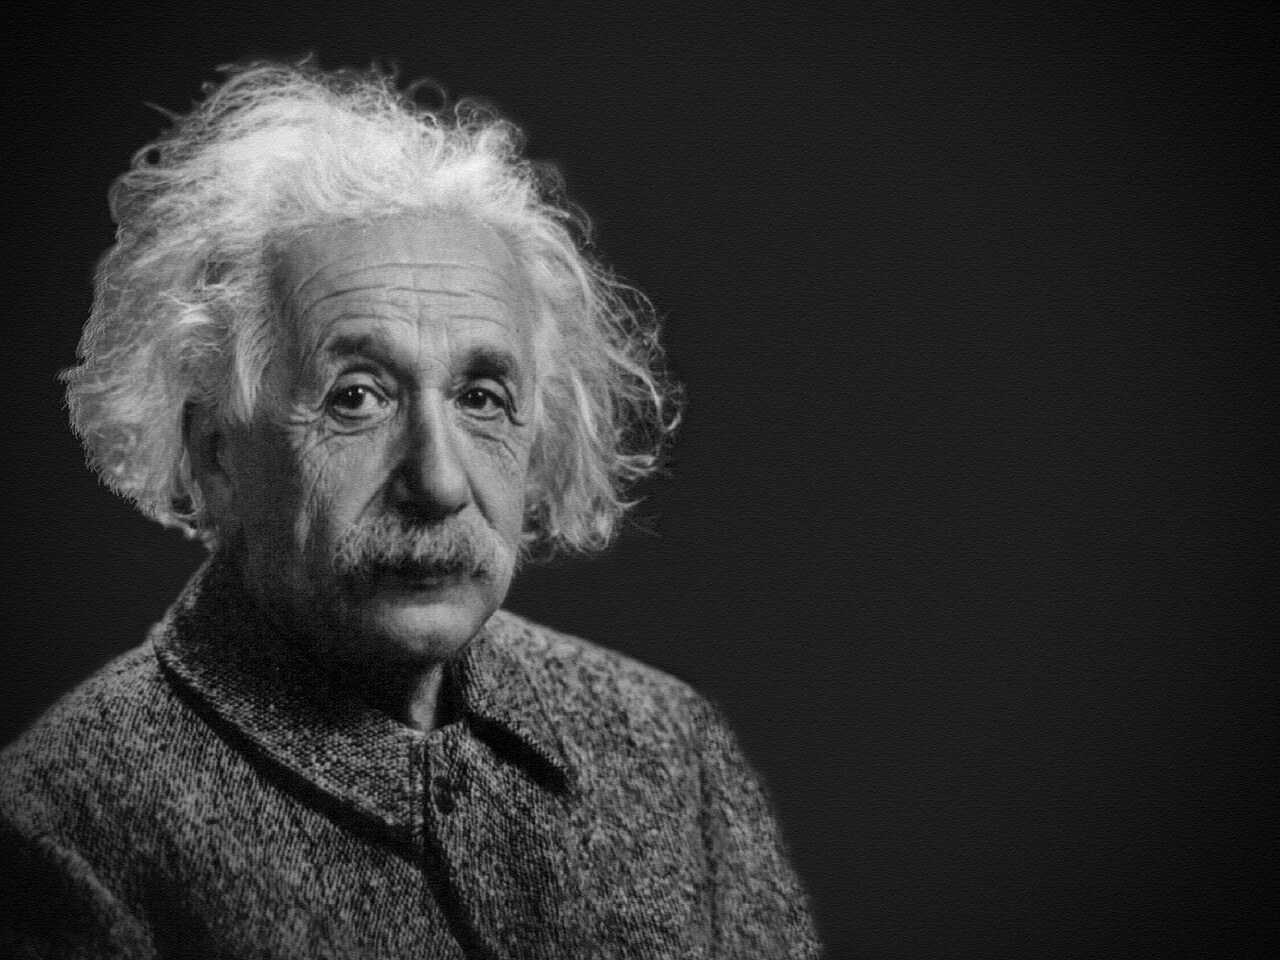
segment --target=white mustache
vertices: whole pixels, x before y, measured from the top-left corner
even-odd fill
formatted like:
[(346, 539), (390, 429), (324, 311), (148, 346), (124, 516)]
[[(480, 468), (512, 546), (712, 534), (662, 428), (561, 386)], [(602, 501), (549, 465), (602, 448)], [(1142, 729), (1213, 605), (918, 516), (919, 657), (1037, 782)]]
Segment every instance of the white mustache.
[(370, 523), (352, 527), (341, 538), (335, 548), (333, 565), (339, 575), (370, 579), (383, 572), (392, 571), (418, 576), (464, 575), (492, 578), (497, 568), (498, 548), (493, 533), (479, 524), (456, 520), (433, 527), (411, 525), (396, 517), (383, 517)]

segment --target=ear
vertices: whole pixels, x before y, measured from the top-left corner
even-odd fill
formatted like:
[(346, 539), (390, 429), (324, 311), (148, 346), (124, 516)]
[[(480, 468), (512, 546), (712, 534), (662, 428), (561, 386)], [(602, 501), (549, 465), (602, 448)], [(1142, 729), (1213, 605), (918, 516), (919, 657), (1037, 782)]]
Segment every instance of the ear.
[(229, 515), (235, 479), (234, 469), (226, 429), (207, 406), (190, 401), (183, 410), (183, 441), (193, 481), (204, 500), (209, 517), (220, 525)]

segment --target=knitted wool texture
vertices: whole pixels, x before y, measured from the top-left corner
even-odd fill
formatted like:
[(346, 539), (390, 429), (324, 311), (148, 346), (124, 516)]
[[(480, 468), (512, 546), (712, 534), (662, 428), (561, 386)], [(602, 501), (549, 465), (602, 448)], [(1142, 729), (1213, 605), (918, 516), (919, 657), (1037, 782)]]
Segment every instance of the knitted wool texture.
[(820, 952), (804, 894), (788, 862), (764, 793), (716, 708), (678, 680), (607, 650), (499, 611), (448, 671), (446, 685), (458, 702), (457, 718), (426, 736), (363, 706), (256, 620), (233, 575), (216, 559), (205, 566), (142, 646), (118, 659), (65, 698), (0, 756), (0, 947), (20, 957), (428, 958), (808, 958)]

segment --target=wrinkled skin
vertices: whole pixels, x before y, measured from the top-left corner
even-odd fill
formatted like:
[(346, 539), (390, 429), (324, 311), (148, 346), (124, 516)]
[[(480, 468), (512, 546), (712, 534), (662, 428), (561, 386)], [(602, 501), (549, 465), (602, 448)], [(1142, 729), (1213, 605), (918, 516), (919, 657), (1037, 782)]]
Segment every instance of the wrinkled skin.
[[(198, 478), (216, 516), (221, 516), (250, 588), (277, 622), (308, 636), (337, 663), (424, 677), (467, 644), (504, 600), (520, 546), (533, 424), (535, 378), (531, 296), (506, 244), (491, 228), (453, 214), (426, 213), (393, 217), (370, 224), (340, 224), (307, 232), (280, 251), (276, 280), (286, 333), (276, 367), (282, 402), (264, 406), (252, 427), (196, 430)], [(343, 569), (341, 544), (380, 523), (409, 532), (424, 560), (420, 565)], [(490, 558), (481, 572), (432, 565), (439, 540), (462, 541)]]

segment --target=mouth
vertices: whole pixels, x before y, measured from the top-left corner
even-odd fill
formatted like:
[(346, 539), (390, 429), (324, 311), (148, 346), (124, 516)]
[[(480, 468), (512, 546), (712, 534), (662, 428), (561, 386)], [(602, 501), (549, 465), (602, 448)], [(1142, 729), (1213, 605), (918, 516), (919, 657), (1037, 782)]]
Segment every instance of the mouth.
[(448, 566), (411, 562), (405, 562), (379, 567), (375, 574), (375, 583), (382, 587), (395, 590), (420, 591), (440, 590), (460, 585), (470, 578), (470, 572), (457, 566)]

